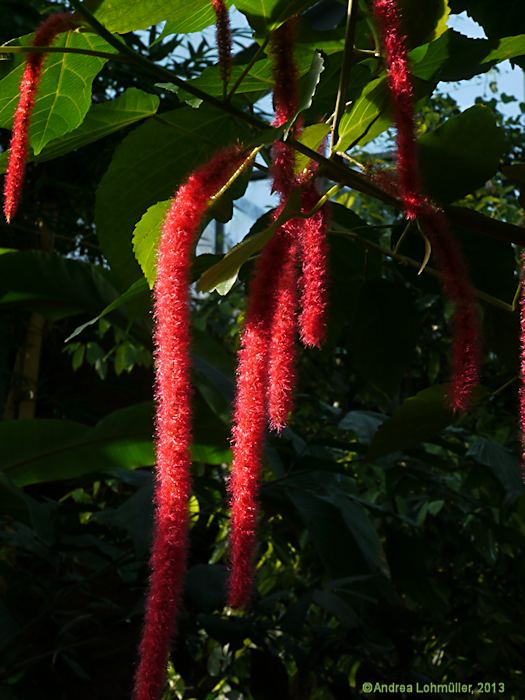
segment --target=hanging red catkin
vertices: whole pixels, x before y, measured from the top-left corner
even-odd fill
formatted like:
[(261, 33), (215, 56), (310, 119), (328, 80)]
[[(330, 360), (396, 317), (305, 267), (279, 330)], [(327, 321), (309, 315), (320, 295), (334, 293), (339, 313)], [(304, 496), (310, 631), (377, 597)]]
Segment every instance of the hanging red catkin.
[[(15, 214), (21, 197), (26, 163), (28, 154), (28, 134), (31, 116), (35, 103), (46, 53), (29, 53), (20, 85), (20, 95), (18, 105), (14, 116), (13, 127), (4, 186), (4, 214), (8, 224)], [(72, 15), (68, 13), (59, 13), (50, 16), (38, 27), (33, 38), (32, 45), (36, 47), (51, 45), (58, 34), (75, 28), (79, 25)]]
[[(297, 290), (298, 282), (297, 253), (298, 231), (303, 221), (296, 219), (287, 222), (274, 234), (281, 239), (281, 258), (274, 291), (273, 315), (269, 337), (267, 407), (270, 427), (278, 432), (285, 426), (293, 404), (293, 393), (296, 375), (295, 360), (295, 341), (297, 325)], [(293, 53), (296, 20), (295, 16), (271, 34), (270, 52), (273, 62), (274, 91), (273, 96), (275, 115), (273, 126), (280, 127), (295, 116), (299, 101), (297, 68)], [(281, 202), (276, 212), (276, 218), (280, 215), (296, 182), (294, 171), (295, 159), (293, 149), (281, 141), (276, 141), (272, 150), (273, 190), (279, 194)], [(295, 134), (300, 130), (300, 124), (295, 124)]]
[[(299, 326), (302, 343), (307, 347), (320, 347), (326, 334), (328, 299), (328, 246), (326, 234), (328, 223), (328, 204), (326, 203), (316, 212), (304, 221), (299, 230), (299, 240), (302, 269), (300, 281), (301, 297), (301, 313), (299, 319)], [(310, 212), (316, 205), (320, 196), (313, 180), (302, 194), (302, 208), (304, 213)]]
[(197, 231), (211, 196), (224, 186), (244, 159), (240, 147), (232, 147), (219, 152), (206, 164), (197, 169), (177, 191), (166, 217), (159, 246), (157, 276), (154, 293), (156, 384), (156, 479), (155, 490), (156, 516), (150, 565), (151, 571), (138, 669), (135, 681), (134, 700), (159, 700), (164, 684), (170, 642), (175, 630), (176, 616), (182, 592), (188, 542), (188, 503), (190, 492), (191, 391), (190, 370), (189, 292), (191, 257)]
[(523, 483), (525, 483), (525, 251), (523, 251), (521, 257), (521, 280), (520, 309), (520, 384), (519, 395), (520, 417), (521, 449), (521, 456), (522, 478)]
[(232, 435), (233, 462), (229, 488), (231, 496), (230, 567), (228, 602), (230, 606), (236, 608), (246, 606), (251, 594), (253, 571), (253, 560), (258, 509), (258, 493), (266, 418), (265, 408), (268, 377), (268, 350), (274, 301), (273, 294), (282, 257), (282, 238), (275, 234), (257, 260), (253, 279), (250, 286), (246, 319), (241, 338), (241, 348), (238, 355), (237, 386)]
[(408, 67), (407, 40), (401, 29), (401, 19), (397, 0), (374, 0), (374, 11), (381, 29), (388, 70), (388, 78), (397, 130), (397, 165), (400, 193), (407, 219), (418, 217), (429, 238), (443, 281), (444, 291), (455, 306), (451, 380), (448, 401), (453, 410), (464, 411), (469, 407), (472, 391), (478, 380), (481, 354), (479, 344), (479, 324), (469, 277), (458, 246), (451, 234), (445, 216), (428, 202), (422, 194), (415, 135), (413, 88)]
[(231, 71), (232, 57), (232, 45), (229, 13), (224, 0), (212, 0), (212, 5), (216, 15), (216, 37), (219, 59), (219, 71), (225, 88), (228, 83)]
[(407, 48), (407, 40), (401, 29), (401, 20), (397, 0), (374, 0), (374, 11), (381, 28), (388, 69), (388, 80), (392, 98), (392, 104), (397, 131), (397, 147), (398, 153), (397, 168), (399, 175), (400, 188), (407, 218), (414, 219), (417, 215), (417, 209), (420, 202), (422, 189), (419, 176), (418, 159), (415, 137), (414, 106), (413, 89), (408, 65)]

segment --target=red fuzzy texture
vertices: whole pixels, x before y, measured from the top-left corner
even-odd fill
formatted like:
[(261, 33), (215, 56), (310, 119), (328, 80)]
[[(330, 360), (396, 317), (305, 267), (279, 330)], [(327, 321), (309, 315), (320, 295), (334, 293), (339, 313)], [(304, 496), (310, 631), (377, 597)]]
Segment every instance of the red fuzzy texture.
[(474, 302), (474, 296), (467, 270), (457, 243), (450, 233), (445, 216), (430, 204), (422, 194), (419, 171), (415, 134), (413, 91), (408, 67), (407, 42), (401, 28), (401, 20), (397, 0), (374, 0), (374, 11), (380, 25), (386, 56), (389, 84), (392, 97), (397, 132), (399, 191), (404, 204), (405, 214), (408, 219), (419, 218), (429, 238), (437, 265), (441, 273), (445, 293), (455, 305), (451, 381), (449, 401), (452, 410), (465, 411), (470, 404), (472, 391), (478, 380), (481, 355), (479, 344), (479, 324)]
[(408, 65), (406, 36), (402, 33), (400, 16), (397, 0), (374, 0), (374, 11), (380, 25), (388, 70), (388, 79), (392, 97), (395, 122), (397, 127), (398, 169), (401, 192), (407, 218), (412, 219), (416, 217), (422, 189), (420, 182), (415, 137), (414, 108), (413, 90)]
[(140, 646), (140, 659), (135, 681), (133, 700), (158, 700), (163, 689), (171, 639), (175, 630), (176, 615), (181, 598), (188, 546), (188, 503), (191, 486), (190, 480), (191, 404), (190, 368), (189, 293), (191, 258), (196, 235), (210, 198), (225, 184), (242, 161), (243, 156), (240, 148), (234, 147), (219, 152), (206, 164), (197, 169), (179, 189), (174, 198), (165, 220), (158, 252), (157, 278), (154, 293), (156, 384), (156, 456), (157, 460), (155, 494), (156, 507), (155, 528), (150, 564), (151, 574), (147, 598), (143, 634)]
[(523, 482), (525, 483), (525, 252), (523, 252), (521, 257), (522, 265), (522, 284), (520, 300), (520, 384), (519, 395), (520, 417), (521, 445), (521, 455), (522, 477)]
[(297, 324), (296, 312), (298, 297), (297, 290), (298, 282), (297, 259), (297, 237), (303, 221), (295, 219), (288, 222), (281, 227), (275, 236), (282, 237), (282, 253), (274, 293), (274, 308), (270, 332), (267, 404), (269, 422), (272, 429), (279, 432), (286, 426), (289, 414), (293, 407), (293, 394), (296, 378), (295, 355), (295, 340)]
[[(328, 247), (327, 238), (328, 214), (328, 207), (326, 203), (321, 209), (304, 221), (298, 230), (299, 238), (300, 254), (302, 261), (302, 268), (300, 280), (301, 298), (301, 313), (299, 319), (299, 325), (301, 340), (306, 347), (320, 347), (326, 334), (328, 298), (327, 297), (328, 281)], [(316, 205), (319, 195), (313, 182), (304, 192), (302, 198), (302, 204), (303, 212), (307, 213)]]
[(283, 253), (283, 237), (275, 234), (257, 260), (254, 276), (250, 286), (247, 314), (238, 357), (237, 378), (237, 387), (232, 436), (233, 462), (229, 486), (231, 500), (229, 606), (236, 608), (245, 606), (250, 598), (252, 585), (253, 563), (258, 507), (258, 493), (265, 427), (265, 408), (268, 379), (268, 351), (273, 304), (273, 291), (276, 285)]
[(449, 406), (455, 411), (465, 411), (469, 408), (473, 391), (479, 380), (481, 353), (479, 340), (480, 332), (478, 315), (476, 310), (473, 289), (470, 283), (468, 273), (459, 246), (450, 232), (447, 220), (444, 214), (424, 200), (416, 214), (431, 244), (433, 254), (437, 267), (441, 274), (443, 287), (446, 295), (454, 305), (451, 379), (448, 397)]
[(219, 58), (219, 66), (221, 77), (225, 86), (227, 85), (231, 73), (232, 59), (232, 44), (229, 14), (228, 9), (223, 0), (212, 0), (212, 4), (216, 15), (216, 36)]
[[(4, 214), (6, 219), (9, 224), (17, 210), (21, 196), (28, 153), (28, 134), (31, 115), (35, 105), (36, 97), (46, 53), (29, 53), (20, 85), (20, 97), (14, 117), (8, 162), (4, 184)], [(75, 28), (78, 24), (70, 13), (59, 13), (50, 16), (37, 28), (32, 42), (33, 46), (49, 46), (58, 34)]]
[[(296, 377), (295, 358), (296, 353), (295, 342), (297, 319), (296, 315), (298, 278), (297, 260), (299, 231), (303, 222), (299, 219), (289, 221), (278, 229), (275, 235), (282, 239), (278, 273), (275, 284), (272, 317), (269, 340), (269, 374), (267, 396), (267, 405), (270, 427), (278, 432), (286, 426), (288, 416), (293, 406), (293, 391)], [(292, 18), (273, 33), (270, 50), (273, 61), (274, 92), (273, 97), (275, 113), (273, 124), (278, 127), (290, 120), (295, 114), (298, 106), (298, 74), (293, 52), (296, 19)], [(295, 158), (293, 148), (278, 140), (273, 147), (273, 190), (279, 193), (281, 201), (275, 217), (281, 213), (297, 181), (294, 171)], [(295, 132), (300, 131), (300, 124), (295, 124)]]

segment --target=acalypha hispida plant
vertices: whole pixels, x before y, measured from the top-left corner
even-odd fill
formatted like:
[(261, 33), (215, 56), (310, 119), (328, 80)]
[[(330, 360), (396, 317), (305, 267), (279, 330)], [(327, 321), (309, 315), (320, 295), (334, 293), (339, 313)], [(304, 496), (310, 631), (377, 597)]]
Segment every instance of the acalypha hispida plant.
[[(299, 212), (279, 225), (257, 259), (249, 288), (247, 311), (238, 354), (236, 391), (231, 442), (233, 455), (229, 492), (231, 509), (228, 602), (233, 609), (248, 605), (251, 595), (263, 442), (267, 426), (278, 433), (285, 427), (294, 402), (296, 340), (308, 347), (321, 347), (326, 331), (329, 284), (327, 232), (329, 205), (322, 199), (316, 163), (312, 161), (302, 172), (297, 172), (295, 147), (282, 137), (271, 146), (273, 189), (280, 197), (273, 221), (279, 221), (292, 196), (298, 195)], [(134, 700), (158, 700), (162, 692), (168, 656), (183, 588), (188, 546), (188, 506), (190, 495), (191, 387), (189, 287), (193, 250), (203, 218), (214, 199), (254, 158), (254, 151), (241, 143), (217, 151), (206, 163), (196, 168), (175, 192), (163, 225), (157, 260), (157, 276), (154, 290), (156, 437), (155, 523), (145, 615), (134, 694)], [(429, 240), (446, 296), (454, 306), (451, 374), (448, 402), (453, 411), (467, 411), (480, 373), (480, 333), (473, 288), (457, 242), (449, 229), (446, 215), (425, 195), (421, 182), (415, 136), (413, 88), (408, 66), (407, 47), (397, 0), (374, 0), (372, 6), (381, 38), (397, 135), (397, 173), (373, 172), (370, 177), (387, 192), (401, 200), (407, 220), (416, 220)], [(293, 52), (298, 18), (293, 16), (272, 32), (267, 46), (273, 69), (273, 126), (298, 138), (302, 131), (298, 69)], [(28, 148), (28, 131), (46, 53), (29, 53), (20, 87), (20, 98), (15, 115), (4, 189), (4, 215), (9, 223), (14, 216), (20, 199)], [(232, 72), (232, 45), (227, 7), (222, 0), (212, 0), (216, 21), (220, 73), (226, 95)], [(58, 34), (78, 27), (75, 15), (63, 13), (49, 16), (34, 34), (33, 47), (49, 47)], [(521, 300), (521, 375), (525, 375), (525, 292)], [(525, 425), (525, 391), (522, 380), (520, 399), (521, 425)]]

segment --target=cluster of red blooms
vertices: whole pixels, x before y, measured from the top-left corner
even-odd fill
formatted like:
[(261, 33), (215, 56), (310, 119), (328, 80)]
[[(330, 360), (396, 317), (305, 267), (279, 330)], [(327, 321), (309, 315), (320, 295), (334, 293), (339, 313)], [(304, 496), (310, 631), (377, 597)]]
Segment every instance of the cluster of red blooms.
[[(229, 605), (235, 607), (245, 606), (250, 599), (258, 506), (258, 486), (266, 425), (277, 432), (285, 427), (292, 405), (295, 376), (296, 335), (306, 347), (320, 347), (326, 330), (327, 288), (327, 205), (315, 210), (319, 197), (315, 183), (315, 171), (296, 173), (293, 148), (279, 140), (273, 146), (273, 187), (281, 199), (273, 218), (278, 219), (294, 189), (300, 193), (301, 215), (282, 224), (259, 256), (249, 290), (248, 306), (238, 359), (237, 386), (232, 435), (233, 461), (230, 484), (231, 510)], [(177, 190), (164, 223), (159, 247), (157, 278), (154, 292), (156, 383), (156, 517), (145, 618), (134, 695), (134, 700), (157, 700), (162, 692), (170, 643), (181, 598), (188, 546), (188, 504), (190, 493), (190, 464), (191, 420), (189, 284), (192, 253), (201, 222), (211, 198), (226, 185), (248, 156), (243, 146), (233, 146), (217, 152), (209, 162), (197, 168)], [(441, 271), (444, 289), (455, 308), (451, 390), (448, 402), (454, 410), (466, 410), (478, 379), (480, 355), (478, 325), (473, 292), (459, 248), (448, 229), (446, 218), (422, 193), (414, 131), (414, 100), (408, 67), (406, 39), (402, 32), (397, 0), (374, 0), (373, 7), (382, 33), (398, 139), (398, 184), (381, 174), (375, 176), (383, 186), (401, 196), (407, 219), (417, 219), (430, 240), (437, 266)], [(20, 88), (20, 100), (15, 114), (4, 196), (4, 211), (8, 223), (14, 214), (20, 197), (28, 148), (28, 130), (44, 59), (43, 52), (29, 55)], [(298, 77), (293, 50), (296, 19), (292, 18), (272, 33), (270, 47), (274, 76), (274, 127), (292, 124), (298, 108)], [(216, 14), (220, 72), (226, 87), (231, 71), (231, 39), (227, 9), (223, 0), (211, 0)], [(59, 14), (50, 17), (38, 28), (33, 41), (34, 46), (49, 46), (57, 34), (77, 26), (72, 15)], [(525, 425), (525, 391), (523, 387), (520, 396), (521, 424)], [(525, 334), (523, 330), (521, 350), (522, 368), (525, 375)], [(296, 137), (302, 129), (300, 118), (290, 128)], [(521, 301), (522, 328), (525, 329), (525, 293)]]

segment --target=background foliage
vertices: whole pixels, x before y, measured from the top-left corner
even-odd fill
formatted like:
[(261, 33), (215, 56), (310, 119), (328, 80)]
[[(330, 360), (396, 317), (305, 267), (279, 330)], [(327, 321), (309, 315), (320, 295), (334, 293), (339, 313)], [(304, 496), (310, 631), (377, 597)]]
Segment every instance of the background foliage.
[[(456, 227), (478, 294), (484, 329), (485, 365), (475, 405), (466, 417), (449, 415), (443, 403), (450, 345), (449, 312), (430, 264), (417, 275), (426, 247), (415, 226), (406, 227), (399, 211), (345, 186), (333, 198), (331, 230), (331, 305), (328, 342), (322, 351), (301, 353), (297, 407), (289, 429), (267, 441), (255, 598), (245, 615), (224, 611), (225, 554), (228, 520), (225, 491), (230, 456), (228, 441), (234, 363), (251, 261), (264, 241), (259, 236), (224, 258), (218, 235), (216, 253), (197, 255), (193, 274), (203, 291), (193, 296), (194, 455), (190, 570), (165, 699), (353, 698), (365, 681), (503, 681), (507, 698), (523, 698), (525, 497), (518, 464), (517, 417), (518, 323), (515, 310), (517, 228), (507, 227), (508, 237), (488, 237), (485, 223)], [(0, 286), (0, 397), (4, 419), (0, 424), (0, 698), (10, 700), (129, 697), (142, 614), (152, 513), (152, 382), (150, 285), (153, 279), (156, 241), (166, 202), (179, 182), (218, 147), (238, 139), (267, 144), (273, 138), (176, 88), (137, 63), (56, 52), (48, 57), (31, 132), (32, 155), (20, 214), (11, 226), (1, 225)], [(524, 4), (443, 0), (403, 0), (417, 94), (421, 156), (426, 188), (435, 199), (513, 224), (521, 225), (520, 186), (524, 181), (523, 118), (503, 116), (501, 105), (515, 98), (499, 94), (462, 111), (446, 91), (449, 83), (484, 73), (508, 57), (523, 66), (525, 51)], [(235, 82), (271, 29), (301, 9), (297, 56), (305, 99), (305, 141), (315, 150), (328, 132), (344, 53), (344, 8), (335, 1), (238, 0), (233, 3), (249, 22), (236, 32)], [(209, 1), (102, 0), (95, 16), (142, 56), (219, 98), (222, 94), (212, 34), (191, 35), (214, 22)], [(337, 147), (362, 165), (392, 164), (394, 150), (384, 70), (376, 57), (362, 53), (355, 55)], [(56, 3), (2, 0), (1, 40), (23, 46), (37, 23)], [(23, 56), (13, 52), (0, 61), (0, 166), (4, 169)], [(231, 101), (236, 106), (266, 116), (272, 84), (270, 62), (262, 49)], [(449, 14), (465, 10), (483, 26), (487, 39), (470, 39), (446, 27)], [(91, 31), (64, 34), (58, 45), (117, 51)], [(354, 42), (359, 49), (374, 50), (376, 34), (364, 0)], [(245, 178), (211, 213), (220, 223), (230, 220), (249, 180)], [(249, 178), (268, 177), (266, 150)], [(252, 235), (264, 229), (264, 218), (254, 225)]]

